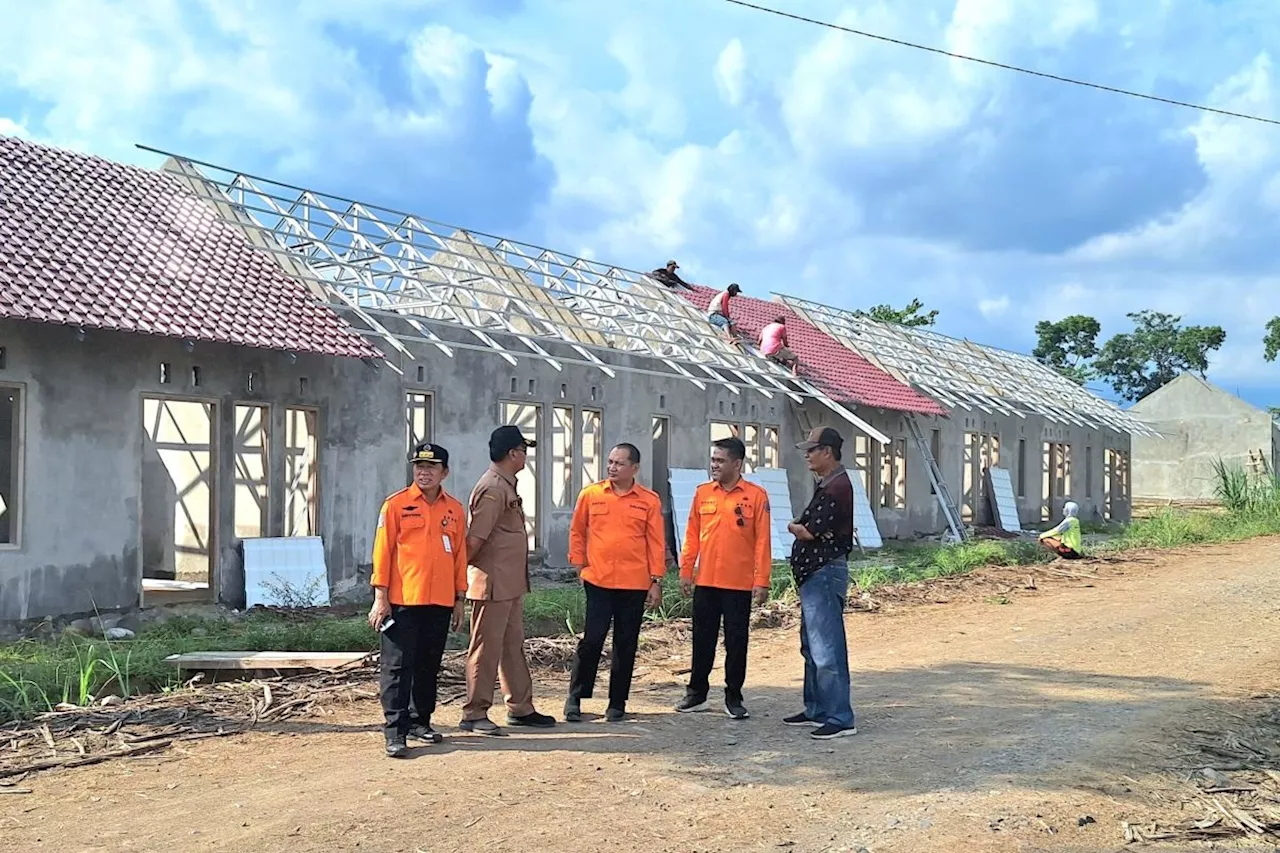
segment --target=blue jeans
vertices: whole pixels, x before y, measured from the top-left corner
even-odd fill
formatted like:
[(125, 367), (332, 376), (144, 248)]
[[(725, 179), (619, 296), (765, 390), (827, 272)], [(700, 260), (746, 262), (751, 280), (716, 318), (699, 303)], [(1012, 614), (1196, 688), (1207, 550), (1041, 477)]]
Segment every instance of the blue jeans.
[(712, 313), (707, 316), (708, 321), (714, 326), (721, 329), (727, 329), (730, 325), (729, 319), (725, 315), (718, 313)]
[(850, 697), (851, 685), (843, 610), (848, 591), (849, 573), (847, 561), (842, 559), (827, 564), (803, 583), (799, 588), (801, 607), (801, 651), (805, 665), (803, 694), (806, 716), (813, 720), (849, 727), (856, 725)]

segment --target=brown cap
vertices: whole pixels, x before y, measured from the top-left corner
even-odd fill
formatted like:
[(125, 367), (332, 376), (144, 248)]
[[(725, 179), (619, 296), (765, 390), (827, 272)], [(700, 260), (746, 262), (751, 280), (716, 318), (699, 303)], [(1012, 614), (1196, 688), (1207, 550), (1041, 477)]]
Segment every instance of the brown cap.
[(824, 446), (839, 449), (843, 446), (843, 438), (835, 429), (828, 427), (824, 427), (811, 430), (806, 441), (796, 444), (797, 449), (808, 451), (817, 447)]

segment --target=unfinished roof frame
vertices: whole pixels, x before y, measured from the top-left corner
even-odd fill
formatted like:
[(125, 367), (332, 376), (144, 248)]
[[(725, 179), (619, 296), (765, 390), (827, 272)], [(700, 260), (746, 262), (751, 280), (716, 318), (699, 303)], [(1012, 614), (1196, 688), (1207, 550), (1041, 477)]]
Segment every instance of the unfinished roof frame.
[[(497, 237), (451, 228), (417, 216), (296, 187), (170, 154), (164, 170), (204, 185), (205, 194), (234, 207), (238, 224), (259, 233), (258, 247), (289, 256), (288, 271), (305, 279), (339, 309), (357, 315), (370, 327), (364, 331), (387, 341), (406, 356), (413, 356), (393, 341), (426, 339), (446, 354), (465, 345), (443, 341), (425, 326), (441, 323), (466, 329), (482, 343), (477, 349), (495, 351), (513, 364), (518, 357), (536, 357), (558, 370), (570, 359), (556, 357), (537, 342), (544, 339), (567, 344), (587, 364), (613, 377), (616, 370), (636, 369), (603, 362), (595, 353), (618, 352), (651, 358), (667, 369), (649, 372), (689, 381), (705, 390), (707, 383), (799, 398), (816, 395), (813, 389), (764, 359), (745, 354), (718, 336), (702, 315), (643, 274)], [(398, 335), (376, 321), (379, 315), (407, 320), (417, 335)], [(489, 333), (508, 334), (527, 347), (527, 352), (504, 347)]]
[[(404, 342), (427, 342), (451, 358), (455, 349), (494, 353), (514, 365), (521, 359), (537, 359), (560, 371), (566, 363), (596, 368), (612, 378), (622, 371), (679, 379), (706, 391), (713, 384), (737, 394), (749, 389), (771, 399), (779, 393), (798, 403), (813, 398), (883, 444), (889, 439), (807, 381), (761, 357), (749, 354), (726, 342), (695, 307), (641, 273), (486, 234), (454, 228), (411, 214), (290, 185), (144, 146), (138, 147), (167, 157), (163, 170), (180, 178), (245, 231), (256, 248), (273, 253), (288, 273), (300, 279), (370, 339), (381, 339), (409, 359), (415, 358)], [(461, 328), (480, 342), (476, 344), (442, 339), (431, 327)], [(604, 362), (602, 353), (640, 356), (654, 367)], [(513, 337), (527, 349), (506, 347), (494, 334)], [(554, 344), (570, 348), (577, 357), (557, 355), (546, 348)]]
[(1058, 423), (1093, 429), (1109, 428), (1123, 433), (1154, 436), (1159, 434), (1121, 409), (1093, 395), (1029, 356), (943, 335), (933, 331), (881, 322), (857, 313), (782, 294), (775, 297), (827, 333), (897, 377), (954, 408), (1023, 418), (1032, 413)]

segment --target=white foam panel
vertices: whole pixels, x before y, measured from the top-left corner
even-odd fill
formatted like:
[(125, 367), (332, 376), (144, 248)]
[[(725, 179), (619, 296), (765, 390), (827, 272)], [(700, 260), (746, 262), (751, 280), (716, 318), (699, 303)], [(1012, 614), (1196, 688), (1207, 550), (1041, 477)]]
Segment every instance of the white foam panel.
[(330, 600), (324, 551), (321, 537), (282, 537), (278, 538), (252, 538), (243, 540), (246, 607), (258, 605), (278, 606), (284, 603), (271, 587), (287, 586), (299, 591), (306, 590), (315, 593), (315, 606), (327, 606)]

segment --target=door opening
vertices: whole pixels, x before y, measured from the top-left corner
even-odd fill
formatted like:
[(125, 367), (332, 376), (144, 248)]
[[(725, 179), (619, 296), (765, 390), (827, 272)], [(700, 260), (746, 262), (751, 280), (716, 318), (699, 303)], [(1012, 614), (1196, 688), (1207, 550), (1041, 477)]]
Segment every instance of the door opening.
[(216, 406), (208, 402), (154, 398), (144, 398), (141, 525), (144, 604), (210, 600), (213, 596), (213, 583), (216, 476), (214, 436)]

